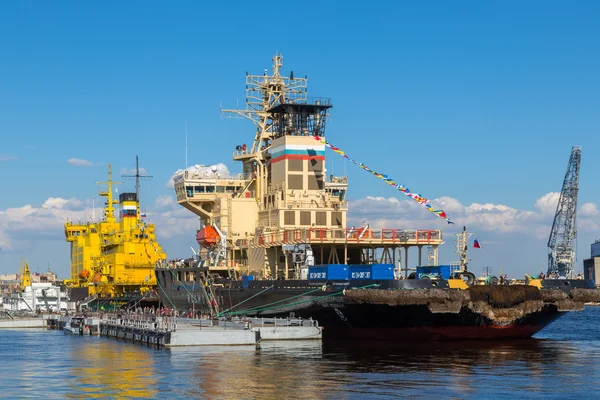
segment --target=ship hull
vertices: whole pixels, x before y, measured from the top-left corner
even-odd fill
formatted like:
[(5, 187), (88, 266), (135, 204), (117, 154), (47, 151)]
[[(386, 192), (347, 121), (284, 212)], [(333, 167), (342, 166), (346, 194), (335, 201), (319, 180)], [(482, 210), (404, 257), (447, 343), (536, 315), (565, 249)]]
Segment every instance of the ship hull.
[[(323, 328), (323, 340), (383, 340), (387, 341), (424, 340), (488, 340), (529, 338), (568, 311), (556, 301), (544, 301), (539, 289), (529, 286), (480, 286), (464, 291), (449, 288), (447, 281), (411, 280), (395, 280), (391, 281), (325, 282), (301, 281), (256, 281), (243, 284), (237, 280), (212, 286), (220, 311), (235, 315), (274, 317), (296, 317), (316, 319)], [(208, 302), (199, 282), (181, 282), (174, 271), (157, 270), (161, 298), (165, 307), (173, 307), (181, 310), (208, 311)], [(579, 287), (590, 287), (582, 281)]]

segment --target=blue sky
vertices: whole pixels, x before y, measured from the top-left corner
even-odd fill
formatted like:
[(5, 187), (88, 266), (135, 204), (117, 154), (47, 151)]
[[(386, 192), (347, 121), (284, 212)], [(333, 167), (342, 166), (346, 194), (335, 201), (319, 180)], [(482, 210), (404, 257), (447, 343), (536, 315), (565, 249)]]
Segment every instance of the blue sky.
[[(172, 6), (157, 2), (50, 3), (24, 2), (0, 3), (0, 179), (4, 188), (0, 197), (0, 273), (16, 270), (21, 255), (43, 270), (49, 266), (65, 277), (68, 270), (68, 246), (63, 240), (61, 218), (88, 207), (97, 190), (95, 180), (105, 180), (106, 163), (111, 162), (117, 172), (134, 167), (137, 153), (144, 168), (155, 177), (144, 188), (147, 209), (157, 213), (156, 221), (172, 227), (162, 240), (170, 256), (186, 255), (193, 240), (193, 225), (177, 230), (173, 221), (186, 215), (168, 201), (171, 191), (165, 184), (174, 171), (184, 166), (184, 120), (188, 121), (190, 163), (225, 163), (232, 172), (240, 169), (229, 157), (234, 146), (252, 140), (254, 127), (243, 121), (220, 119), (220, 103), (229, 108), (243, 102), (245, 71), (261, 74), (277, 50), (284, 55), (284, 70), (309, 77), (309, 95), (331, 97), (334, 105), (327, 139), (356, 159), (433, 199), (450, 198), (466, 209), (454, 208), (458, 226), (468, 222), (485, 249), (473, 255), (475, 265), (500, 266), (515, 274), (546, 266), (546, 243), (552, 216), (535, 203), (549, 193), (559, 192), (572, 144), (583, 146), (579, 204), (596, 203), (600, 194), (595, 171), (599, 170), (600, 51), (599, 4), (590, 1), (573, 4), (555, 1), (509, 2), (442, 2), (341, 6), (333, 2), (251, 4), (247, 2), (179, 2)], [(350, 217), (385, 224), (408, 224), (410, 228), (446, 229), (444, 221), (394, 203), (402, 197), (386, 185), (350, 164), (346, 166), (355, 208)], [(589, 243), (598, 236), (598, 211), (588, 205), (580, 219), (579, 254), (589, 255)], [(336, 154), (328, 154), (330, 172), (344, 174), (344, 164)], [(74, 158), (88, 161), (92, 166), (73, 165), (66, 161)], [(448, 261), (453, 253), (449, 242), (442, 254)], [(536, 213), (536, 232), (533, 228), (527, 212)], [(382, 218), (376, 210), (395, 206)], [(60, 205), (47, 199), (76, 199)]]

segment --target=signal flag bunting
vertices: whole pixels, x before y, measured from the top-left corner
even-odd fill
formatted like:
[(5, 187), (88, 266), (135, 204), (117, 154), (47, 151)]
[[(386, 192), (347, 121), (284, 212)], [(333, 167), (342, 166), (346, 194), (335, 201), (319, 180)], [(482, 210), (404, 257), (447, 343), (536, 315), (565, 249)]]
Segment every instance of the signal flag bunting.
[(411, 193), (409, 189), (403, 185), (397, 183), (387, 175), (376, 172), (372, 170), (362, 163), (360, 163), (348, 157), (345, 152), (329, 143), (322, 137), (315, 135), (313, 138), (323, 144), (331, 150), (349, 161), (382, 180), (389, 185), (401, 192), (426, 208), (431, 212), (448, 222), (448, 224), (454, 224), (454, 222), (450, 220), (445, 212), (441, 209), (436, 209), (430, 204), (430, 200), (424, 197), (420, 194)]

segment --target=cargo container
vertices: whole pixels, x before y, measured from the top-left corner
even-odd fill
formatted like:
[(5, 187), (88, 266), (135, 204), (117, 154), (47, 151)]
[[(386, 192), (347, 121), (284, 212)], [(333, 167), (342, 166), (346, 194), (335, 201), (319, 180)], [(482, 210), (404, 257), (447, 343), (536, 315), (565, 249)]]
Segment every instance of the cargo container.
[(432, 276), (441, 278), (442, 279), (450, 279), (450, 269), (451, 271), (450, 265), (439, 265), (437, 266), (418, 266), (416, 269), (416, 279), (422, 279), (426, 275), (432, 277)]
[(369, 280), (372, 279), (372, 266), (370, 265), (348, 265), (350, 273), (350, 279), (354, 280), (359, 279), (365, 279)]
[(308, 270), (308, 280), (348, 280), (349, 276), (349, 272), (348, 265), (340, 264), (328, 264), (330, 265), (310, 266)]
[(394, 264), (372, 264), (372, 280), (391, 280), (395, 278), (394, 273)]
[(242, 288), (248, 288), (249, 286), (249, 281), (253, 281), (254, 280), (254, 276), (250, 275), (248, 276), (242, 276)]

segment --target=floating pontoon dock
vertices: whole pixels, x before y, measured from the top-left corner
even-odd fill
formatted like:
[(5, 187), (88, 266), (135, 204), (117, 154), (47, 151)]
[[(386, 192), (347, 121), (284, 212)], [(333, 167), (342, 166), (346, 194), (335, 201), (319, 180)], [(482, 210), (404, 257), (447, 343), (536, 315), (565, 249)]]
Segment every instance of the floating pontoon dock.
[(322, 340), (322, 330), (317, 321), (300, 319), (260, 318), (250, 318), (229, 320), (221, 319), (216, 320), (168, 317), (131, 314), (120, 315), (116, 314), (107, 314), (100, 319), (100, 335), (108, 337), (161, 347), (216, 345), (256, 345), (262, 340)]

